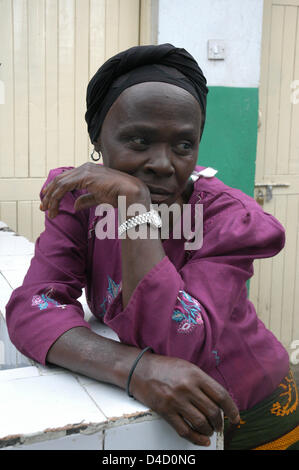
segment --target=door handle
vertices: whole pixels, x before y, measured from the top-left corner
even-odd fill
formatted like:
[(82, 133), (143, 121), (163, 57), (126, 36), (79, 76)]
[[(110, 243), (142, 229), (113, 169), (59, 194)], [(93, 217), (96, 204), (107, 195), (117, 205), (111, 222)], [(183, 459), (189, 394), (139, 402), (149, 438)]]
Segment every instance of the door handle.
[(288, 187), (291, 185), (287, 183), (256, 183), (254, 187), (259, 189), (255, 198), (257, 202), (261, 205), (263, 205), (265, 201), (268, 202), (272, 199), (273, 195), (273, 187)]

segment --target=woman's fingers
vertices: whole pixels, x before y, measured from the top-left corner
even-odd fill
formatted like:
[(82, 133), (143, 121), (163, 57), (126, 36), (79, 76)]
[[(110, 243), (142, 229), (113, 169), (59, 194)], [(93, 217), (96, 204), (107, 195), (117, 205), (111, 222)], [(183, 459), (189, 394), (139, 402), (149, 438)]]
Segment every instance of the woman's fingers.
[(201, 390), (215, 403), (222, 409), (225, 415), (231, 422), (235, 424), (239, 423), (240, 419), (239, 411), (236, 405), (231, 397), (227, 391), (223, 387), (202, 371), (201, 371), (205, 376), (205, 380), (202, 381), (201, 386)]
[(198, 408), (194, 406), (190, 403), (186, 403), (180, 414), (193, 430), (205, 436), (211, 436), (214, 432), (214, 427), (210, 423), (207, 418), (205, 414), (201, 412)]
[[(76, 201), (74, 207), (75, 211), (91, 207), (99, 203), (97, 199), (100, 184), (103, 184), (105, 177), (101, 168), (95, 169), (93, 165), (92, 169), (88, 164), (84, 164), (79, 167), (73, 169), (56, 176), (42, 191), (43, 198), (39, 208), (44, 211), (49, 210), (48, 214), (51, 219), (58, 214), (59, 208), (59, 204), (61, 200), (67, 192), (77, 189), (88, 189), (89, 193), (80, 196)], [(97, 169), (97, 175), (94, 174)]]
[(43, 198), (39, 208), (44, 211), (48, 210), (49, 217), (54, 217), (58, 213), (60, 201), (68, 191), (87, 189), (88, 195), (82, 197), (76, 205), (75, 210), (79, 210), (91, 207), (100, 203), (107, 203), (117, 207), (118, 197), (120, 195), (128, 196), (132, 195), (134, 196), (145, 190), (148, 192), (148, 188), (136, 178), (132, 176), (114, 169), (107, 168), (88, 162), (79, 167), (67, 170), (55, 177), (42, 191)]
[(74, 172), (78, 171), (77, 170), (76, 168), (70, 170), (64, 171), (60, 174), (55, 177), (47, 186), (43, 188), (41, 192), (42, 192), (43, 196), (50, 195), (57, 186), (61, 184), (61, 182), (65, 183), (69, 180), (73, 180)]
[(198, 394), (201, 398), (197, 398), (195, 395), (190, 398), (190, 402), (191, 402), (193, 406), (205, 415), (209, 424), (211, 428), (219, 432), (223, 431), (223, 414), (220, 408), (205, 395), (199, 391)]
[(214, 403), (200, 390), (196, 388), (195, 392), (190, 394), (190, 391), (180, 392), (180, 399), (174, 398), (172, 405), (174, 411), (179, 413), (191, 427), (195, 431), (204, 436), (211, 436), (215, 430), (219, 432), (223, 430), (223, 418), (221, 409)]
[[(61, 188), (54, 190), (51, 192), (47, 193), (40, 206), (40, 210), (49, 210), (49, 218), (55, 217), (58, 213), (59, 208), (59, 204), (64, 195), (69, 191), (74, 189), (73, 185), (69, 184)], [(96, 198), (93, 194), (87, 193), (89, 194), (84, 194), (78, 197), (75, 202), (74, 206), (74, 210), (77, 211), (92, 207), (97, 204)]]
[(163, 416), (163, 417), (175, 430), (179, 436), (187, 440), (196, 445), (201, 446), (210, 446), (210, 440), (208, 436), (201, 434), (192, 427), (181, 415), (177, 414), (168, 414)]
[(89, 208), (95, 205), (97, 202), (93, 194), (86, 194), (82, 195), (76, 199), (74, 206), (75, 211), (77, 211)]
[(42, 191), (43, 197), (40, 207), (43, 211), (49, 210), (49, 218), (55, 217), (58, 213), (60, 201), (67, 192), (75, 189), (77, 185), (76, 180), (73, 175), (63, 173), (57, 176), (46, 188)]

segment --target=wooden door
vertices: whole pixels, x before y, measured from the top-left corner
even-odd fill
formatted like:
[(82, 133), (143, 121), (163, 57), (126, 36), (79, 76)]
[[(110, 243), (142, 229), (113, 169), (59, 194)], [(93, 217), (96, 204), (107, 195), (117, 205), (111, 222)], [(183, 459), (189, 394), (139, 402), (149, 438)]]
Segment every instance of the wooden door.
[(271, 213), (282, 223), (286, 230), (286, 245), (283, 251), (273, 259), (255, 261), (255, 275), (250, 284), (250, 298), (256, 306), (260, 317), (289, 351), (294, 340), (299, 339), (299, 98), (299, 0), (264, 0), (264, 9), (260, 88), (259, 92), (260, 122), (258, 137), (255, 185), (255, 195), (261, 202), (265, 211)]

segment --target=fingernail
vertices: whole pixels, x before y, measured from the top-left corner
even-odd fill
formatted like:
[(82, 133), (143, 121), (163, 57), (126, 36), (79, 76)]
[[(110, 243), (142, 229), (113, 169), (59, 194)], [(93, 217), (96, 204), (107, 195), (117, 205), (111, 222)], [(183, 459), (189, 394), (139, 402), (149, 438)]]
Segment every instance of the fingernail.
[(241, 417), (240, 419), (240, 415), (238, 415), (233, 421), (234, 424), (239, 424)]
[(210, 446), (210, 440), (205, 441), (203, 442), (203, 446), (207, 446), (206, 447)]

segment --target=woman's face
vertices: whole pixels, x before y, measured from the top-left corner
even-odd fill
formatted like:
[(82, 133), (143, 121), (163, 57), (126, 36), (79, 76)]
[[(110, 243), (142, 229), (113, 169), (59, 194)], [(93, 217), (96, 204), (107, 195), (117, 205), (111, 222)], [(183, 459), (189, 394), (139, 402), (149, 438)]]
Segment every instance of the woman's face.
[(103, 162), (105, 166), (127, 173), (136, 177), (146, 184), (150, 190), (152, 203), (165, 203), (169, 205), (178, 200), (186, 187), (189, 177), (197, 163), (202, 114), (199, 104), (193, 96), (182, 88), (166, 83), (147, 82), (132, 86), (124, 91), (113, 104), (106, 116), (95, 148), (102, 152)]

